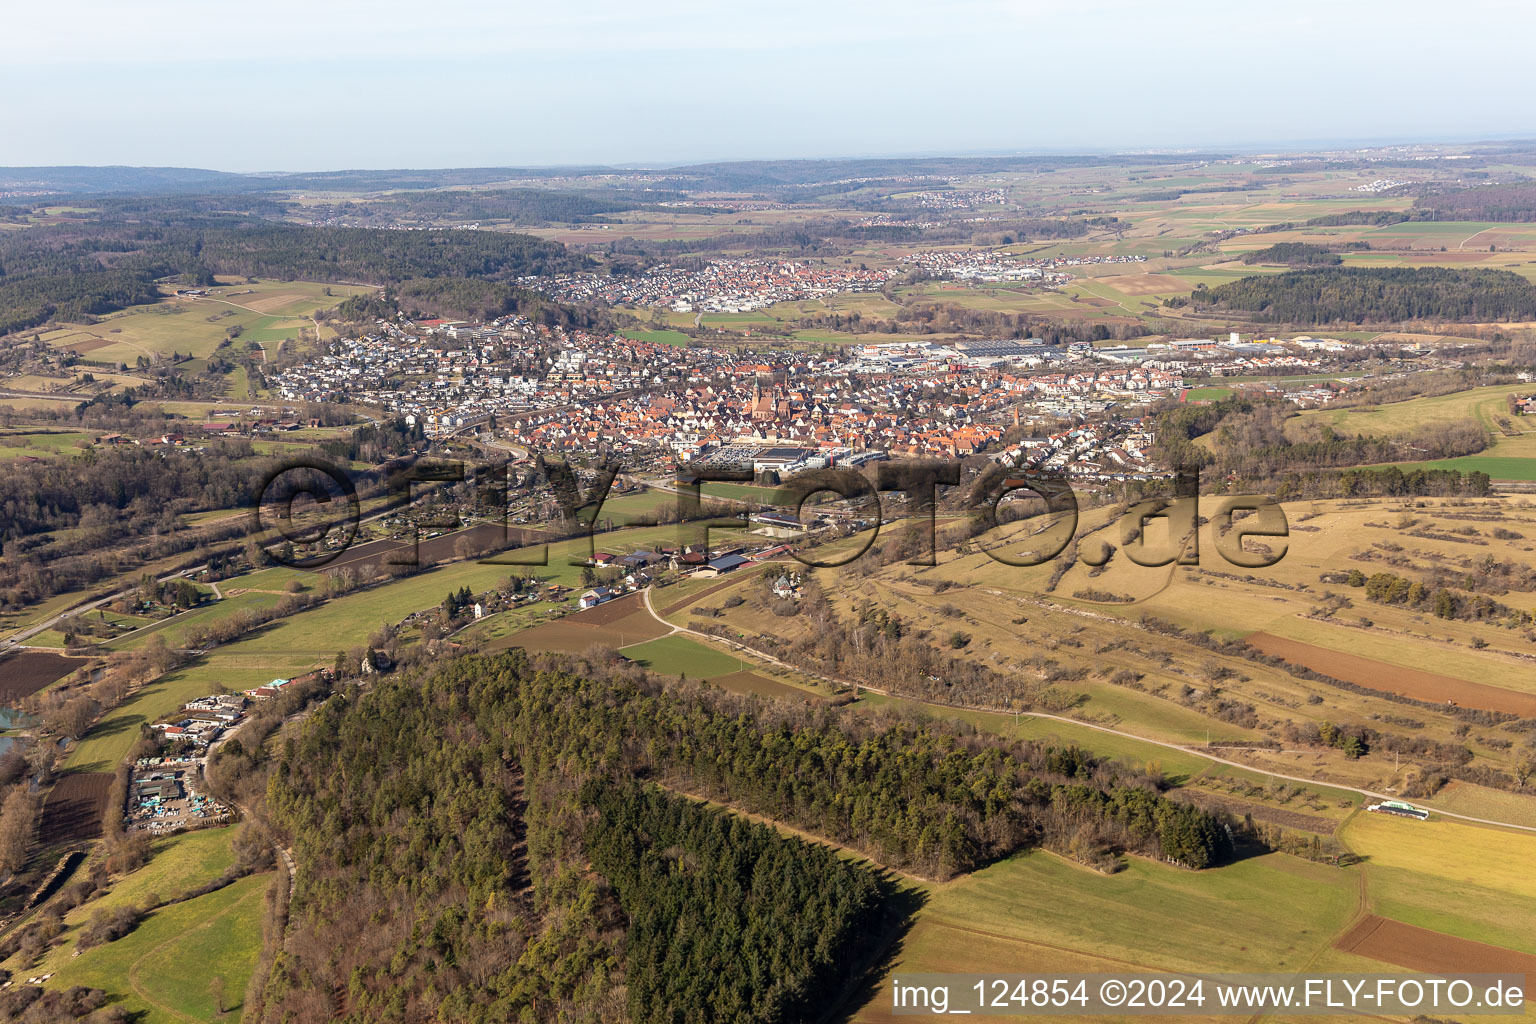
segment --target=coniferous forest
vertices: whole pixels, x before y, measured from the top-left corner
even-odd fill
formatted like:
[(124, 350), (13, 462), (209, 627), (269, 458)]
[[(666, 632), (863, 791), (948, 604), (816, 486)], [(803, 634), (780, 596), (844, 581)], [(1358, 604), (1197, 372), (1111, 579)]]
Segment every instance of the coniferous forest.
[(1187, 300), (1197, 306), (1250, 314), (1255, 321), (1292, 324), (1383, 323), (1419, 320), (1481, 322), (1521, 321), (1536, 318), (1536, 286), (1512, 271), (1483, 269), (1326, 267), (1247, 277), (1211, 288), (1200, 285)]

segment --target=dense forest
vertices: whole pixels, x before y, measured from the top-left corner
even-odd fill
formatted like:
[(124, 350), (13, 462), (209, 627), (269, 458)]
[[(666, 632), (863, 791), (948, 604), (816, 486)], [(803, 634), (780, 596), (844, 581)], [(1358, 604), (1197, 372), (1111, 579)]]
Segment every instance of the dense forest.
[(1437, 220), (1461, 220), (1479, 222), (1511, 222), (1526, 223), (1536, 221), (1536, 182), (1526, 181), (1453, 191), (1418, 197), (1414, 202), (1415, 213), (1421, 212)]
[(1283, 242), (1248, 253), (1242, 258), (1245, 264), (1267, 264), (1276, 263), (1303, 266), (1337, 265), (1342, 262), (1342, 257), (1324, 247), (1300, 242)]
[(833, 310), (812, 312), (785, 324), (796, 330), (834, 330), (838, 331), (920, 335), (960, 333), (987, 338), (1041, 338), (1055, 346), (1081, 341), (1126, 340), (1151, 333), (1147, 326), (1138, 322), (1115, 324), (1055, 320), (1032, 314), (969, 308), (954, 303), (922, 301), (902, 305), (892, 317), (867, 316), (857, 311), (848, 312)]
[[(1536, 285), (1510, 271), (1485, 269), (1332, 267), (1291, 271), (1279, 274), (1251, 276), (1210, 288), (1200, 284), (1187, 301), (1199, 308), (1248, 313), (1254, 320), (1273, 323), (1316, 324), (1411, 321), (1416, 320), (1486, 322), (1536, 319)], [(1186, 300), (1169, 300), (1172, 305)]]
[[(300, 867), (291, 934), (260, 999), (265, 1020), (427, 1021), (590, 1020), (677, 1021), (804, 1019), (810, 1007), (832, 1002), (864, 955), (862, 941), (879, 933), (883, 888), (876, 875), (821, 848), (633, 780), (637, 752), (618, 717), (582, 719), (610, 704), (593, 685), (506, 654), (496, 659), (460, 661), (425, 680), (391, 678), (364, 695), (353, 689), (317, 710), (298, 738), (287, 742), (273, 770), (267, 803), (277, 827), (292, 836)], [(617, 700), (639, 696), (623, 686)]]
[(774, 1023), (817, 1019), (862, 965), (860, 956), (877, 936), (883, 888), (873, 872), (840, 858), (828, 847), (787, 839), (771, 828), (638, 784), (590, 783), (578, 800), (597, 814), (585, 837), (594, 868), (610, 882), (629, 923), (624, 945), (630, 1019), (635, 1022), (714, 1021)]
[(798, 254), (842, 255), (863, 242), (899, 242), (1011, 244), (1031, 239), (1076, 238), (1085, 235), (1093, 224), (1082, 218), (1048, 218), (1018, 217), (986, 222), (984, 234), (978, 237), (978, 225), (959, 221), (948, 224), (857, 224), (844, 218), (821, 218), (753, 232), (729, 232), (696, 239), (653, 240), (622, 236), (604, 247), (609, 255), (631, 255), (670, 259), (685, 253), (712, 253), (729, 251), (782, 252)]
[(1075, 749), (983, 739), (959, 726), (764, 703), (653, 677), (622, 661), (535, 658), (513, 653), (456, 660), (424, 679), (401, 675), (336, 696), (281, 745), (268, 787), (267, 812), (300, 863), (289, 937), (260, 999), (262, 1020), (464, 1021), (576, 1019), (670, 1021), (807, 1019), (809, 1007), (828, 1007), (894, 920), (878, 876), (831, 853), (687, 799), (701, 795), (864, 850), (892, 865), (945, 877), (1038, 842), (1110, 868), (1117, 851), (1132, 850), (1199, 868), (1228, 856), (1228, 833), (1209, 813), (1163, 798), (1151, 781)]
[(1317, 216), (1302, 222), (1281, 222), (1253, 229), (1253, 233), (1271, 233), (1294, 230), (1298, 228), (1360, 225), (1378, 227), (1389, 226), (1411, 220), (1432, 219), (1427, 214), (1412, 214), (1395, 211), (1377, 211), (1355, 210)]

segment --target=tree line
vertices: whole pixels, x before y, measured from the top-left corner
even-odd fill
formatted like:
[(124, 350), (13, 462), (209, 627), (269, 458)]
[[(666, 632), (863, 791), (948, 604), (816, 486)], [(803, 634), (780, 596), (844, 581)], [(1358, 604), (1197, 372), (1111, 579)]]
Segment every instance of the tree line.
[(1282, 263), (1292, 265), (1339, 265), (1342, 261), (1342, 257), (1326, 247), (1297, 242), (1283, 242), (1244, 254), (1242, 263), (1249, 264)]
[(1331, 471), (1398, 461), (1415, 462), (1469, 455), (1487, 448), (1488, 430), (1475, 420), (1429, 425), (1399, 436), (1341, 435), (1325, 424), (1297, 437), (1287, 433), (1286, 425), (1294, 413), (1287, 403), (1273, 399), (1239, 395), (1206, 405), (1170, 404), (1157, 412), (1155, 453), (1165, 464), (1188, 467), (1209, 467), (1213, 474), (1236, 476), (1246, 481), (1283, 484), (1289, 497), (1353, 496), (1370, 494), (1485, 495), (1492, 484), (1486, 472), (1386, 466)]
[(1527, 223), (1536, 221), (1536, 183), (1516, 182), (1443, 192), (1437, 194), (1421, 196), (1414, 200), (1414, 213), (1427, 219), (1511, 223)]
[(1257, 322), (1315, 324), (1416, 321), (1462, 322), (1521, 321), (1536, 318), (1536, 285), (1507, 270), (1391, 267), (1387, 268), (1328, 267), (1246, 277), (1210, 288), (1202, 282), (1187, 299), (1175, 297), (1164, 302), (1174, 306), (1192, 304), (1196, 309), (1246, 313)]

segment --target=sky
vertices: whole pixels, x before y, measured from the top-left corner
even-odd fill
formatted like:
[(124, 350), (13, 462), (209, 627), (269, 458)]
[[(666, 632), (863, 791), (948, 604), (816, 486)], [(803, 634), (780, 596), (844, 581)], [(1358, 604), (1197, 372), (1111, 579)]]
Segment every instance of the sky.
[(186, 0), (54, 0), (9, 6), (3, 21), (10, 41), (0, 72), (0, 166), (79, 164), (201, 167), (232, 171), (595, 164), (649, 166), (732, 159), (1273, 146), (1319, 141), (1462, 140), (1536, 136), (1536, 106), (1517, 46), (1536, 29), (1536, 6), (1525, 0), (1281, 0), (921, 0), (642, 0), (430, 0), (276, 0), (239, 4)]

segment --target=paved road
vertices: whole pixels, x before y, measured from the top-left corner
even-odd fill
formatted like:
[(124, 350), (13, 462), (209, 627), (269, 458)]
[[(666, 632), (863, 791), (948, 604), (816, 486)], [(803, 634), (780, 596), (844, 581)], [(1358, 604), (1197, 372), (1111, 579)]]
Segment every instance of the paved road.
[[(1361, 795), (1372, 800), (1391, 800), (1399, 798), (1390, 795), (1321, 779), (1286, 774), (1214, 755), (1201, 748), (1185, 746), (1067, 717), (1042, 712), (1020, 711), (971, 705), (944, 704), (893, 694), (888, 690), (858, 682), (857, 688), (885, 696), (893, 696), (938, 709), (959, 710), (1044, 719), (1081, 728), (1085, 728), (1199, 757), (1212, 762), (1286, 781), (1310, 785), (1320, 785)], [(651, 604), (650, 588), (646, 588), (644, 602), (646, 609), (656, 621), (670, 629), (669, 635), (682, 633), (728, 646), (779, 667), (835, 682), (843, 682), (789, 664), (741, 643), (673, 624), (660, 616)], [(1468, 822), (1536, 833), (1536, 827), (1451, 812), (1421, 801), (1421, 805), (1442, 816)]]

